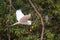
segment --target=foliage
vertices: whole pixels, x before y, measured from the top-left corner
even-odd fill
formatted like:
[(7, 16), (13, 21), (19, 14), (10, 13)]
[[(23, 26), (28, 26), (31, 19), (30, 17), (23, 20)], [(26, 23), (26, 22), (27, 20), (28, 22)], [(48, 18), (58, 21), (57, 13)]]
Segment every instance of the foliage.
[[(60, 0), (32, 0), (38, 10), (42, 15), (44, 19), (45, 27), (44, 40), (60, 40), (60, 28), (59, 30), (60, 26)], [(33, 22), (31, 26), (21, 25), (17, 25), (10, 28), (11, 34), (10, 32), (11, 40), (40, 40), (41, 32), (41, 28), (42, 28), (40, 20), (38, 16), (35, 12), (34, 10), (30, 5), (28, 1), (29, 0), (12, 0), (12, 3), (15, 9), (18, 10), (16, 9), (21, 9), (24, 14), (26, 14), (31, 13), (32, 15), (31, 19), (29, 19), (33, 21)], [(8, 0), (0, 0), (0, 40), (8, 40), (7, 33), (6, 29), (7, 31), (6, 25), (7, 17), (9, 17), (8, 15), (9, 13), (10, 8), (9, 10), (10, 6), (9, 8), (9, 4)], [(15, 12), (12, 12), (14, 13), (10, 16), (10, 25), (16, 22), (17, 22), (15, 14)], [(45, 16), (48, 15), (49, 17), (49, 22), (46, 23), (45, 20)]]

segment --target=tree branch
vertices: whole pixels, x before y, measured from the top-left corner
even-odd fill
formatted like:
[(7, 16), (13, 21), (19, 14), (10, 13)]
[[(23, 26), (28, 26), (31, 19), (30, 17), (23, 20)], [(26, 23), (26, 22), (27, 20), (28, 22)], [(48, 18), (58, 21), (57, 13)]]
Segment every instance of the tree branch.
[(7, 32), (8, 40), (11, 40), (10, 32), (10, 28), (8, 27), (10, 27), (9, 23), (11, 14), (12, 12), (11, 13), (12, 8), (11, 10), (12, 3), (11, 5), (11, 0), (9, 0), (10, 7), (9, 14), (7, 17), (6, 25), (7, 29)]
[(10, 40), (10, 33), (9, 24), (9, 20), (8, 18), (6, 22), (7, 32), (8, 40)]
[(31, 0), (29, 0), (29, 2), (34, 9), (36, 13), (37, 13), (41, 20), (42, 28), (41, 39), (42, 40), (43, 40), (44, 30), (44, 24), (43, 19), (41, 15), (35, 7)]

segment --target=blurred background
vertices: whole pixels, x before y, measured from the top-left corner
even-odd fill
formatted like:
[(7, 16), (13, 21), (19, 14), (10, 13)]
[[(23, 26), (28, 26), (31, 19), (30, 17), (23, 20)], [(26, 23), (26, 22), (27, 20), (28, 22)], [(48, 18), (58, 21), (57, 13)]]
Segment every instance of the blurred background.
[[(16, 12), (15, 10), (21, 9), (22, 11), (25, 15), (30, 13), (30, 14), (33, 16), (29, 19), (33, 21), (32, 25), (31, 26), (23, 25), (18, 25), (11, 27), (10, 28), (10, 34), (11, 40), (40, 40), (41, 34), (41, 29), (42, 27), (41, 22), (38, 15), (37, 14), (31, 6), (28, 0), (12, 0), (12, 4), (14, 8), (12, 8), (11, 12), (12, 10), (10, 18), (8, 15), (9, 15), (10, 5), (9, 7), (10, 3), (9, 5), (9, 0), (0, 0), (0, 40), (8, 40), (7, 32), (6, 23), (8, 16), (10, 19), (9, 24), (11, 25), (12, 24), (16, 22), (17, 22), (16, 17), (15, 11)], [(45, 29), (44, 36), (44, 40), (60, 40), (60, 0), (32, 0), (32, 1), (36, 7), (38, 11), (39, 11), (42, 16), (44, 20)]]

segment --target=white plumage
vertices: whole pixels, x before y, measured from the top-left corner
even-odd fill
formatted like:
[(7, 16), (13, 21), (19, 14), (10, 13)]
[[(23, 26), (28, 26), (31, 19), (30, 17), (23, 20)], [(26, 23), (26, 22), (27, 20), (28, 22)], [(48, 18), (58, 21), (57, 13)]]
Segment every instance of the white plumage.
[(23, 14), (21, 10), (17, 10), (16, 13), (16, 18), (18, 22), (17, 22), (10, 26), (13, 26), (17, 24), (29, 25), (31, 25), (32, 22), (29, 20), (28, 20), (31, 16), (31, 14), (25, 15)]
[(16, 13), (16, 18), (19, 22), (20, 20), (24, 15), (21, 10), (17, 10)]

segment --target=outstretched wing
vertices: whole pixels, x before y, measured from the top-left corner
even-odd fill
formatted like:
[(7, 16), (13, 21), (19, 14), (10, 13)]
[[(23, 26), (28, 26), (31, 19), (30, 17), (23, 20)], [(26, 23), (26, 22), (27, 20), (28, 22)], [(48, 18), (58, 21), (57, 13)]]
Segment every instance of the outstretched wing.
[(27, 22), (28, 20), (29, 18), (30, 20), (31, 14), (27, 15), (25, 15), (21, 18), (20, 22)]
[(19, 22), (20, 20), (24, 15), (21, 10), (17, 10), (16, 13), (16, 18)]

